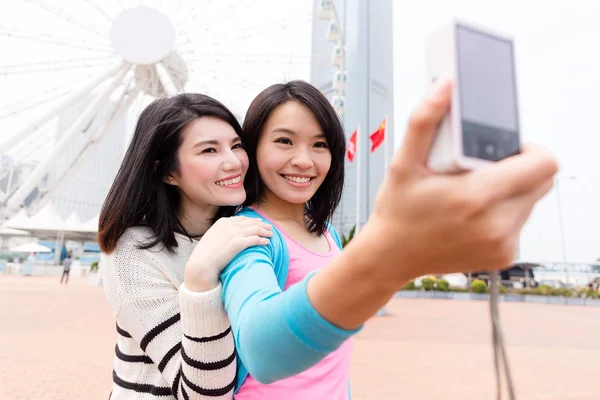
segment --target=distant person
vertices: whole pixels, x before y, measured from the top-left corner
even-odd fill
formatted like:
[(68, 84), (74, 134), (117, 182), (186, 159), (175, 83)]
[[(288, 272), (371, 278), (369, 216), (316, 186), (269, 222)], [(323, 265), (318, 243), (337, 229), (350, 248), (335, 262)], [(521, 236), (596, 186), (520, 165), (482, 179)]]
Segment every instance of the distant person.
[(37, 254), (32, 252), (27, 258), (23, 266), (23, 274), (27, 276), (31, 276), (32, 274), (34, 264), (35, 264), (36, 255)]
[(69, 275), (70, 273), (70, 269), (72, 264), (72, 260), (69, 254), (67, 256), (63, 261), (63, 273), (60, 281), (61, 285), (63, 283), (63, 279), (65, 280), (65, 284), (68, 284)]

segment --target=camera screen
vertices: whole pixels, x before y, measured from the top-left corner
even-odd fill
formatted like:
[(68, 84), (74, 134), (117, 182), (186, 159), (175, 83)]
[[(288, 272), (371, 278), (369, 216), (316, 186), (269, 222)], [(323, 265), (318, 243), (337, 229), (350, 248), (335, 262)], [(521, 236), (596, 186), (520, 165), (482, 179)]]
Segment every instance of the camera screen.
[(463, 150), (464, 156), (494, 161), (519, 153), (519, 131), (513, 49), (512, 41), (505, 40), (458, 24), (457, 29), (457, 39), (458, 79), (463, 137)]

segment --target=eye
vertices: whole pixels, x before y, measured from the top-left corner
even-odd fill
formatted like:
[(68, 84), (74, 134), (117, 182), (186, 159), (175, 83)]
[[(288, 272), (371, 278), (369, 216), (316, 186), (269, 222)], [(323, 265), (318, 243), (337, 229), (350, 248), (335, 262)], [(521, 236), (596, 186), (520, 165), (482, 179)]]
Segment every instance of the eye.
[(321, 141), (314, 144), (316, 145), (313, 145), (317, 148), (328, 148), (328, 146), (326, 142)]
[(204, 149), (201, 153), (203, 154), (208, 153), (215, 153), (218, 151), (214, 148), (208, 148)]
[(243, 149), (244, 147), (242, 143), (240, 142), (241, 143), (237, 143), (232, 146), (232, 150)]
[(292, 143), (290, 139), (285, 137), (282, 137), (275, 140), (276, 143), (287, 144), (291, 145)]

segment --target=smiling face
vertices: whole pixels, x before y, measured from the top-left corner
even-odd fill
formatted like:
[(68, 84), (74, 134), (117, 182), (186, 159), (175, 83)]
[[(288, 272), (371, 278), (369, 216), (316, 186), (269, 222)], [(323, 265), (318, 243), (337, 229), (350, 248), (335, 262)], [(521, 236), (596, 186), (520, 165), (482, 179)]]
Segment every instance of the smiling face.
[(242, 146), (240, 138), (230, 124), (216, 117), (202, 117), (194, 120), (183, 130), (183, 139), (178, 151), (178, 170), (167, 177), (167, 183), (177, 186), (181, 191), (183, 204), (190, 203), (197, 207), (203, 208), (207, 206), (235, 206), (240, 204), (245, 200), (246, 194), (243, 185), (243, 181), (248, 168), (248, 157)]
[(289, 203), (303, 205), (311, 199), (325, 179), (331, 166), (331, 155), (327, 141), (318, 122), (309, 108), (297, 101), (287, 101), (274, 109), (265, 123), (261, 133), (256, 152), (258, 170), (265, 187), (264, 200), (274, 197)]

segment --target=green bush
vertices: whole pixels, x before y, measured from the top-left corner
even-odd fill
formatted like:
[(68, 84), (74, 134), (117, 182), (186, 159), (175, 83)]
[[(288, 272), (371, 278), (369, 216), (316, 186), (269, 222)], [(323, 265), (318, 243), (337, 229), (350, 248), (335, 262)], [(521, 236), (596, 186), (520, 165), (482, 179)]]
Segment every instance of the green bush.
[(97, 272), (98, 272), (98, 262), (96, 261), (97, 262), (92, 262), (90, 265), (90, 273)]
[(566, 288), (560, 288), (556, 290), (558, 294), (556, 295), (567, 297), (571, 297), (572, 295), (572, 293), (570, 289)]
[(458, 287), (450, 287), (449, 291), (454, 292), (462, 293), (466, 293), (470, 291), (466, 288)]
[(471, 287), (474, 293), (487, 293), (488, 291), (488, 287), (486, 283), (482, 280), (476, 279), (471, 283)]
[(516, 291), (518, 295), (519, 294), (526, 295), (537, 294), (534, 289), (527, 288), (525, 289), (520, 289)]
[(518, 294), (529, 295), (557, 296), (571, 297), (573, 294), (571, 290), (567, 288), (554, 288), (548, 285), (541, 285), (536, 288), (532, 289), (533, 288), (521, 289), (517, 291)]
[(430, 278), (423, 278), (421, 281), (422, 286), (424, 290), (429, 291), (433, 291), (434, 289), (435, 280)]
[(437, 281), (437, 290), (445, 292), (447, 292), (450, 290), (450, 286), (448, 281), (444, 279), (440, 279), (438, 280)]
[(414, 280), (410, 280), (402, 289), (403, 290), (416, 290), (416, 288)]
[(600, 298), (600, 293), (584, 288), (585, 289), (580, 289), (578, 292), (578, 296), (580, 297), (584, 297), (593, 299)]
[(543, 295), (556, 295), (555, 292), (554, 288), (548, 285), (539, 285), (535, 290), (536, 294)]

